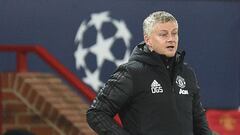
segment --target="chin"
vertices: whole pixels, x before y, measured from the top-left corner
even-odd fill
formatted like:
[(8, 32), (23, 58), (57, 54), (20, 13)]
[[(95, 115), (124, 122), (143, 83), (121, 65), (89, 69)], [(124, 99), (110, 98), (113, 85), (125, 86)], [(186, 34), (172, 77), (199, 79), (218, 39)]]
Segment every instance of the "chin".
[(173, 53), (169, 54), (165, 54), (165, 56), (171, 58), (169, 57), (174, 57), (175, 55), (175, 53), (171, 54)]

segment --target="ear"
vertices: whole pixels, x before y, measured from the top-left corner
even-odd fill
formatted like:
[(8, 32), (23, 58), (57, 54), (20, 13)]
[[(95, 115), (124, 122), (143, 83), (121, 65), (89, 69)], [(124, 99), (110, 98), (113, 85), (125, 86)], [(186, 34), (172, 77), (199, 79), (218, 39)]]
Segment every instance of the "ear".
[(148, 35), (144, 35), (144, 41), (148, 47), (151, 52), (153, 50), (152, 47), (151, 41)]
[(148, 35), (144, 35), (144, 40), (147, 45), (151, 44), (149, 43), (150, 41), (148, 40), (150, 40)]

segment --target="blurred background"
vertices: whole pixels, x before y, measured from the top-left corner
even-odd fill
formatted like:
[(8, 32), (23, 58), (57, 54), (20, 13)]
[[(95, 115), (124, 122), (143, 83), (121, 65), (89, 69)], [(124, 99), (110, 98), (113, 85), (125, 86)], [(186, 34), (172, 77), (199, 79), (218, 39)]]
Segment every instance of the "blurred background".
[[(239, 113), (236, 113), (240, 105), (240, 29), (240, 2), (231, 0), (214, 0), (210, 1), (204, 0), (116, 0), (105, 0), (101, 1), (91, 0), (40, 0), (36, 1), (24, 0), (0, 0), (0, 46), (15, 46), (15, 47), (39, 45), (44, 48), (60, 63), (83, 83), (81, 88), (86, 87), (94, 93), (100, 89), (119, 64), (126, 62), (132, 50), (137, 44), (143, 40), (142, 25), (144, 18), (154, 11), (163, 10), (170, 12), (175, 16), (179, 23), (180, 41), (179, 48), (186, 50), (186, 62), (193, 66), (196, 72), (201, 89), (201, 97), (203, 106), (208, 110), (220, 110), (213, 113), (215, 117), (219, 114), (218, 120), (225, 125), (221, 129), (218, 127), (217, 131), (227, 135), (235, 135), (240, 134), (239, 130), (235, 130), (240, 120)], [(19, 79), (17, 71), (16, 53), (5, 51), (1, 51), (0, 56), (0, 67), (2, 87), (2, 91), (8, 91), (3, 83), (5, 78), (15, 78)], [(58, 72), (33, 52), (28, 54), (27, 60), (28, 71), (32, 73), (41, 72), (40, 78), (44, 78), (49, 74), (58, 75)], [(4, 121), (9, 122), (9, 112), (4, 112), (5, 104), (3, 104), (2, 114), (3, 130), (14, 129), (14, 124), (19, 123), (20, 119), (4, 125)], [(43, 114), (32, 107), (28, 100), (24, 101), (24, 95), (16, 93), (16, 98), (20, 98), (23, 103), (28, 105), (29, 110), (35, 110), (36, 116), (39, 117)], [(230, 124), (225, 121), (225, 114), (223, 118), (220, 115), (230, 110), (234, 110), (232, 117), (227, 116), (226, 120), (230, 120)], [(63, 131), (57, 130), (57, 126), (52, 126), (57, 132), (51, 134), (73, 134), (72, 128), (63, 133)], [(86, 94), (77, 93), (85, 104), (89, 105), (89, 98), (85, 98)], [(32, 130), (32, 127), (26, 126), (26, 130), (31, 130), (38, 135), (41, 129)], [(60, 77), (64, 84), (69, 82), (64, 78)], [(3, 93), (3, 103), (8, 96)], [(11, 85), (13, 89), (20, 88), (15, 85)], [(30, 76), (39, 77), (39, 75), (25, 75)], [(11, 82), (16, 83), (16, 79)]]

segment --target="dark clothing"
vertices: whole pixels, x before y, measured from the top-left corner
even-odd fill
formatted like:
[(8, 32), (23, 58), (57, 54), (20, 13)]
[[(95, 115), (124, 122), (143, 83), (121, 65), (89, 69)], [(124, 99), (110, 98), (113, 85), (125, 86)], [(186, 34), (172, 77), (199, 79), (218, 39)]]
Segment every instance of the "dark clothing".
[[(211, 135), (205, 116), (205, 112), (200, 102), (199, 91), (199, 87), (194, 72), (187, 64), (183, 63), (184, 56), (184, 52), (177, 52), (175, 57), (171, 59), (172, 63), (166, 62), (161, 55), (146, 50), (146, 45), (143, 43), (136, 46), (129, 61), (129, 62), (120, 66), (107, 82), (104, 87), (99, 92), (96, 98), (87, 113), (87, 119), (90, 126), (100, 135)], [(114, 121), (113, 118), (118, 112), (124, 128), (119, 127)], [(167, 69), (168, 63), (171, 67), (171, 69)]]

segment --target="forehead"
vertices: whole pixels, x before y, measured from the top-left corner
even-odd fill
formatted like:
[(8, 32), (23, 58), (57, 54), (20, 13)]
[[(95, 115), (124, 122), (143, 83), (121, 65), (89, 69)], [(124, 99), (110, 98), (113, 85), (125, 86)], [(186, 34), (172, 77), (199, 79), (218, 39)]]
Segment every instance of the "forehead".
[(156, 22), (158, 23), (154, 24), (153, 28), (155, 28), (153, 29), (158, 31), (161, 30), (169, 30), (167, 31), (172, 30), (177, 30), (178, 29), (178, 25), (177, 22), (173, 21), (168, 21), (170, 22), (163, 22), (165, 23), (160, 22)]

